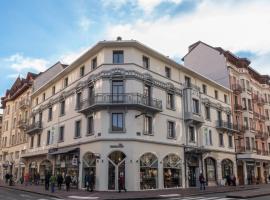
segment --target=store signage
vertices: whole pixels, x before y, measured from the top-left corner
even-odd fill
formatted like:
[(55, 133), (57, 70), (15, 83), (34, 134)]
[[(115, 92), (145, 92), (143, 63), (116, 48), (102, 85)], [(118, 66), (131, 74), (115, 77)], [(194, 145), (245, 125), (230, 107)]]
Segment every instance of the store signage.
[(65, 163), (66, 162), (62, 161), (60, 166), (62, 167), (60, 168), (65, 168)]
[(110, 148), (123, 148), (124, 146), (124, 145), (120, 143), (117, 145), (110, 145)]
[(72, 160), (72, 164), (73, 166), (77, 166), (78, 164), (78, 159), (75, 157), (73, 157)]

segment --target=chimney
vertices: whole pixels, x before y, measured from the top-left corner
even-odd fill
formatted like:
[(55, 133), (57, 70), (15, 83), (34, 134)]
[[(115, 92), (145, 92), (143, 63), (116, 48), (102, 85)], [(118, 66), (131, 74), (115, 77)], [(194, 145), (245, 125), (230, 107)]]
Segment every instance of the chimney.
[(116, 40), (119, 41), (123, 40), (122, 39), (122, 37), (118, 36)]

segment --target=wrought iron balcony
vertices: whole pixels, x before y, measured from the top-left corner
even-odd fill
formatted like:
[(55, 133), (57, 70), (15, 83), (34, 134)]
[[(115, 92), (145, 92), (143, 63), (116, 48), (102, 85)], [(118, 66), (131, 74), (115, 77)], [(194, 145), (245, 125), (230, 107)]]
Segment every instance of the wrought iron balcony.
[(232, 84), (232, 89), (235, 94), (239, 94), (242, 93), (243, 90), (240, 84)]
[(152, 112), (161, 112), (162, 110), (162, 101), (157, 99), (151, 98), (147, 96), (137, 93), (112, 94), (108, 93), (99, 93), (94, 96), (95, 97), (85, 99), (80, 102), (77, 108), (78, 112), (85, 113), (91, 110), (96, 110), (108, 107), (122, 107), (127, 106), (136, 109), (144, 110), (148, 110)]
[(233, 123), (220, 120), (217, 120), (216, 123), (216, 128), (219, 129), (227, 131), (235, 131), (237, 132), (238, 131), (237, 127), (238, 129), (237, 125), (234, 125)]
[(19, 103), (19, 109), (23, 109), (21, 110), (28, 108), (26, 107), (30, 107), (30, 99), (24, 98), (26, 99), (22, 99)]
[(269, 155), (269, 152), (264, 150), (263, 152), (262, 150), (262, 155), (266, 156)]
[(258, 96), (257, 94), (252, 93), (252, 98), (253, 102), (257, 102), (259, 97)]
[(235, 104), (234, 109), (235, 107), (235, 111), (242, 111), (243, 108), (241, 104)]
[(253, 114), (254, 118), (255, 118), (259, 119), (260, 115), (259, 113), (255, 112), (253, 112)]
[(258, 155), (261, 155), (262, 153), (263, 152), (259, 149), (256, 150)]
[(265, 101), (263, 97), (258, 97), (258, 99), (257, 103), (259, 106), (263, 106), (265, 103)]
[(25, 128), (26, 130), (27, 122), (28, 121), (21, 119), (23, 120), (19, 120), (17, 123), (17, 127), (24, 130)]
[(26, 126), (26, 133), (29, 134), (33, 134), (42, 130), (42, 122), (38, 121), (39, 122), (36, 122)]
[(246, 150), (244, 146), (236, 146), (236, 152), (239, 153), (244, 153)]

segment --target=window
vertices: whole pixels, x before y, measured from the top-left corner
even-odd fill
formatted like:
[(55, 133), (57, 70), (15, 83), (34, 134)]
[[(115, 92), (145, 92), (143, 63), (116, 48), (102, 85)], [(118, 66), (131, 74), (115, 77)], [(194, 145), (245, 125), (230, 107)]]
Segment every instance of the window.
[(124, 62), (124, 52), (122, 51), (113, 51), (113, 64), (123, 64)]
[(209, 145), (213, 145), (212, 140), (212, 132), (213, 131), (209, 130)]
[(51, 137), (50, 130), (48, 130), (47, 133), (47, 144), (48, 146), (51, 142)]
[(249, 111), (252, 111), (253, 110), (252, 107), (251, 99), (248, 99), (248, 107)]
[(63, 142), (64, 140), (64, 126), (61, 126), (59, 129), (59, 136), (58, 140), (59, 142)]
[(43, 100), (44, 102), (46, 98), (46, 94), (44, 93), (43, 93)]
[(170, 109), (174, 109), (174, 95), (171, 93), (167, 93), (167, 108)]
[(215, 99), (218, 99), (218, 92), (219, 91), (215, 90)]
[(67, 76), (64, 80), (64, 87), (65, 89), (68, 85), (68, 78)]
[(85, 74), (85, 66), (81, 66), (83, 67), (80, 67), (80, 77), (83, 77)]
[(81, 120), (79, 120), (75, 122), (75, 138), (77, 138), (81, 137)]
[(144, 134), (148, 134), (149, 135), (153, 134), (152, 127), (152, 121), (153, 121), (151, 116), (145, 116), (144, 121)]
[(242, 100), (243, 110), (247, 110), (247, 107), (246, 98), (242, 98)]
[(246, 130), (249, 128), (248, 123), (248, 117), (244, 117), (244, 126)]
[(252, 149), (256, 149), (255, 140), (254, 138), (251, 138), (252, 144), (251, 142), (252, 146)]
[(223, 134), (221, 133), (219, 133), (219, 146), (224, 146)]
[(185, 76), (185, 86), (190, 87), (191, 85), (191, 81), (190, 77)]
[(148, 57), (144, 56), (142, 58), (143, 63), (143, 67), (147, 69), (149, 69), (150, 64), (149, 59)]
[(165, 75), (167, 78), (171, 78), (171, 69), (169, 67), (165, 66)]
[(175, 123), (176, 122), (168, 121), (168, 126), (167, 124), (168, 128), (168, 138), (174, 138), (172, 139), (176, 138)]
[(36, 99), (36, 103), (35, 101), (36, 105), (38, 105), (38, 96)]
[(91, 62), (91, 66), (93, 70), (97, 67), (97, 57), (96, 57), (94, 58), (93, 58)]
[(65, 100), (62, 100), (60, 103), (60, 116), (66, 115), (65, 114)]
[(87, 119), (87, 135), (93, 135), (94, 133), (94, 123), (93, 116), (89, 116)]
[(51, 121), (52, 119), (52, 115), (53, 117), (52, 112), (52, 107), (49, 107), (48, 110), (48, 121)]
[(228, 137), (228, 145), (231, 149), (233, 146), (233, 142), (232, 135), (229, 134)]
[(55, 90), (55, 86), (53, 86), (52, 89), (52, 95), (54, 95), (56, 91)]
[(151, 91), (152, 89), (150, 85), (144, 85), (144, 96), (146, 99), (146, 103), (147, 105), (151, 105), (151, 97), (152, 99)]
[(250, 150), (251, 149), (250, 145), (250, 141), (249, 137), (247, 137), (245, 138), (246, 142), (246, 150)]
[(34, 144), (34, 136), (31, 136), (30, 139), (30, 148), (33, 148)]
[(210, 110), (210, 106), (209, 105), (205, 105), (205, 118), (206, 120), (210, 120), (211, 119)]
[(38, 134), (37, 137), (37, 147), (40, 147), (41, 145), (41, 134)]
[(202, 90), (204, 94), (207, 94), (207, 87), (204, 83), (202, 86)]
[(80, 109), (81, 100), (82, 94), (83, 93), (79, 92), (76, 94), (76, 104), (75, 108), (76, 110)]
[(227, 103), (228, 103), (228, 98), (226, 94), (224, 94), (224, 102)]
[(112, 113), (112, 131), (124, 131), (124, 114), (122, 113)]
[(123, 98), (124, 96), (123, 97), (124, 89), (124, 84), (123, 80), (113, 80), (112, 83), (112, 100), (115, 102), (121, 102), (125, 99)]
[(193, 113), (198, 114), (199, 114), (199, 101), (196, 99), (192, 99), (193, 105)]
[(193, 142), (194, 144), (195, 140), (195, 130), (193, 126), (190, 126), (189, 129), (189, 142)]

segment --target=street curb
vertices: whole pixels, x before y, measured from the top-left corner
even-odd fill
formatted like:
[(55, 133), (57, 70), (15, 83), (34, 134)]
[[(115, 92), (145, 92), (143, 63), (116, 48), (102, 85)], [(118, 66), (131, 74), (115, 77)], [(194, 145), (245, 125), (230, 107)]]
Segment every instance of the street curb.
[(232, 198), (238, 198), (242, 199), (251, 198), (257, 197), (268, 196), (270, 195), (270, 192), (261, 194), (254, 195), (250, 195), (246, 196), (242, 195), (228, 195), (225, 197)]
[(33, 191), (26, 190), (18, 188), (15, 188), (14, 186), (14, 188), (11, 186), (12, 187), (0, 185), (0, 189), (1, 187), (4, 188), (5, 188), (13, 190), (21, 191), (31, 193), (42, 195), (46, 195), (50, 197), (56, 198), (63, 199), (63, 197), (60, 197), (56, 195), (44, 193)]

